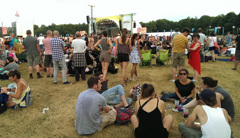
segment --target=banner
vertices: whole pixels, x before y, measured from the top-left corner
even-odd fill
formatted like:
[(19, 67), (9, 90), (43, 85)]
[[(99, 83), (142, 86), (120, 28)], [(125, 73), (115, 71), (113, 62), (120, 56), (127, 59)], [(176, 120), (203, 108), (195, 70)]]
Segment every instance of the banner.
[(129, 31), (132, 31), (132, 14), (130, 15), (131, 14), (127, 15), (123, 15), (122, 24), (123, 24), (123, 28), (125, 28)]
[(221, 35), (224, 35), (224, 27), (222, 27), (223, 31), (223, 34)]
[(7, 33), (7, 27), (2, 27), (2, 35), (6, 35)]
[(142, 27), (144, 28), (137, 28), (137, 33), (144, 34), (148, 33), (147, 32), (147, 27)]

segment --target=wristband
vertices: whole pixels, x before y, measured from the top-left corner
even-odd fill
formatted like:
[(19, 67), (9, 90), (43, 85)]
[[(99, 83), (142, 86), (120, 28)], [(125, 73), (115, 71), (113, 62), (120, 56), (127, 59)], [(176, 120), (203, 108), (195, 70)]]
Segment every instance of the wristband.
[(9, 93), (11, 92), (7, 92), (7, 95), (11, 94)]

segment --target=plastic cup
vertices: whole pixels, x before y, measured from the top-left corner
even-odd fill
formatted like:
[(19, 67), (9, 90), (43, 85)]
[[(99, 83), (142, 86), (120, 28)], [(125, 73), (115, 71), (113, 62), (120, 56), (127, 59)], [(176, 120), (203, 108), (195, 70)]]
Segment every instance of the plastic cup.
[(179, 105), (179, 100), (175, 100), (175, 107), (176, 109)]

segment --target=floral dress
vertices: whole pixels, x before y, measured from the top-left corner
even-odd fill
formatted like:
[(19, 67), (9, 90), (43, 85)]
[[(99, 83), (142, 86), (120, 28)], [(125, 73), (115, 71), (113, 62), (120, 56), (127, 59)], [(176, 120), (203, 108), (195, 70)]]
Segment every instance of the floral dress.
[(136, 41), (134, 46), (132, 46), (132, 50), (130, 56), (131, 56), (130, 61), (132, 63), (140, 63), (141, 61), (140, 55), (139, 54), (137, 45), (137, 41)]

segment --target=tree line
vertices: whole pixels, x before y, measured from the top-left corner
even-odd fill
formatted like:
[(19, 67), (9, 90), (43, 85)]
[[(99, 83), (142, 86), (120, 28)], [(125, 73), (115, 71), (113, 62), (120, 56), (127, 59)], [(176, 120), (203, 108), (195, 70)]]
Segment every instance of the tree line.
[[(139, 23), (143, 26), (141, 27), (147, 27), (147, 32), (162, 32), (167, 31), (165, 32), (170, 32), (171, 28), (173, 31), (175, 28), (179, 28), (180, 30), (185, 27), (187, 27), (191, 30), (195, 30), (192, 32), (197, 32), (198, 28), (200, 28), (204, 31), (203, 32), (207, 34), (209, 30), (213, 30), (215, 27), (221, 27), (221, 29), (219, 28), (220, 34), (222, 34), (222, 27), (224, 27), (224, 34), (225, 34), (229, 31), (235, 34), (240, 33), (240, 12), (237, 16), (237, 14), (233, 12), (230, 12), (225, 15), (222, 14), (215, 17), (213, 17), (206, 15), (201, 16), (199, 19), (197, 17), (193, 18), (188, 17), (188, 18), (180, 20), (181, 21), (176, 22), (170, 21), (166, 19), (160, 19), (155, 21), (151, 21), (146, 23), (141, 22)], [(235, 28), (233, 27), (234, 25), (235, 27)]]
[[(213, 17), (206, 15), (201, 16), (199, 19), (195, 17), (196, 18), (191, 18), (189, 17), (185, 19), (183, 19), (177, 22), (166, 20), (168, 19), (161, 19), (154, 21), (147, 22), (145, 23), (141, 22), (139, 23), (143, 26), (141, 27), (147, 27), (147, 32), (165, 32), (163, 31), (169, 32), (174, 29), (177, 28), (180, 30), (185, 27), (187, 27), (194, 32), (197, 32), (198, 28), (202, 28), (203, 32), (203, 33), (208, 34), (210, 30), (211, 32), (216, 27), (221, 27), (218, 31), (219, 34), (222, 34), (222, 27), (225, 27), (224, 28), (224, 34), (225, 34), (229, 31), (234, 34), (240, 34), (240, 12), (237, 16), (237, 14), (233, 12), (230, 12), (225, 15), (222, 14), (215, 17)], [(52, 24), (48, 26), (42, 25), (39, 27), (38, 25), (34, 25), (34, 34), (38, 36), (41, 34), (45, 35), (48, 29), (49, 30), (58, 30), (60, 35), (63, 35), (70, 34), (74, 35), (76, 31), (86, 31), (88, 34), (88, 24), (82, 23), (84, 24), (65, 24), (57, 25), (53, 23), (54, 24)], [(11, 27), (7, 27), (8, 31), (8, 35), (13, 32)], [(2, 36), (2, 29), (0, 26), (0, 36)], [(232, 27), (235, 26), (235, 28)]]

